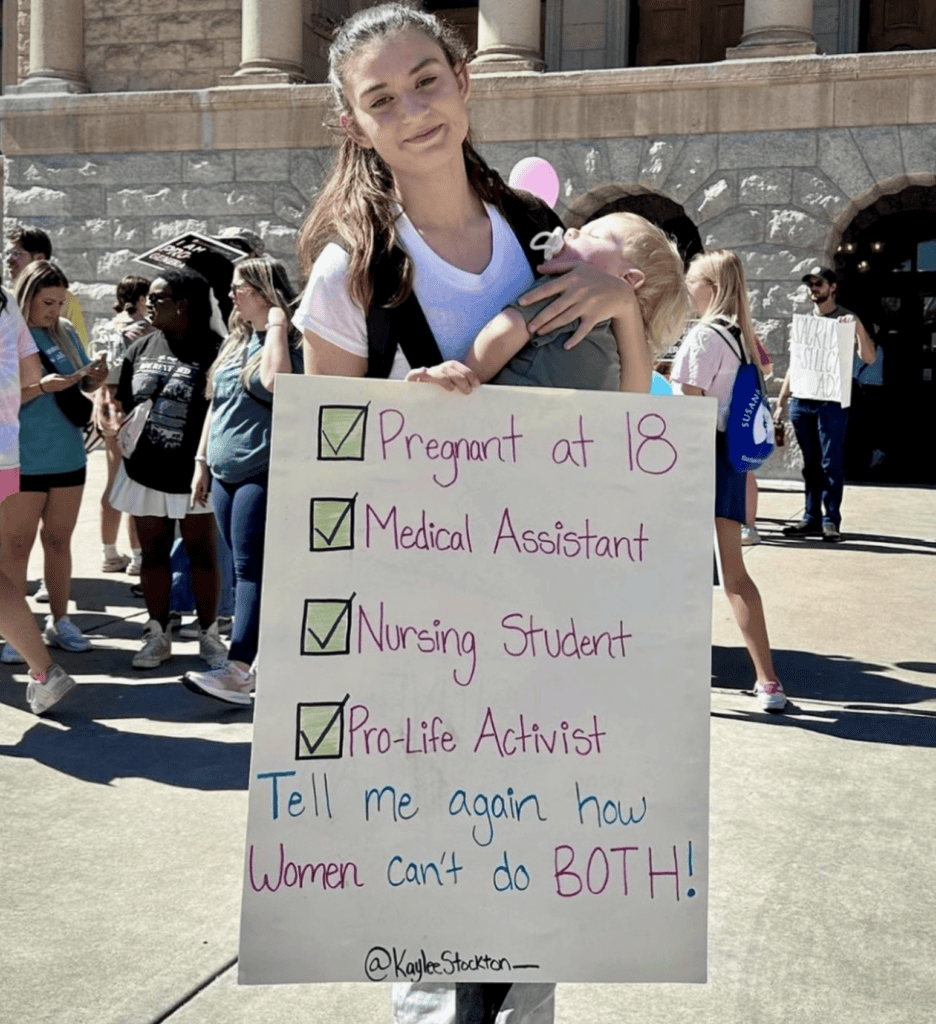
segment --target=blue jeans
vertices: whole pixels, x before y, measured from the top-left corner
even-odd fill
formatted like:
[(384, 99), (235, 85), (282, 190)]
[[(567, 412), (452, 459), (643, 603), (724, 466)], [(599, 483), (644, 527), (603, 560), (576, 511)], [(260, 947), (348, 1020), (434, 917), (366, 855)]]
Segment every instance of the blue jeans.
[(217, 478), (212, 479), (211, 496), (220, 533), (229, 545), (233, 555), (234, 573), (234, 600), (235, 608), (229, 655), (230, 659), (251, 664), (256, 657), (259, 639), (260, 600), (268, 484), (268, 473), (264, 472), (237, 483), (227, 483)]
[(841, 522), (841, 505), (845, 476), (845, 437), (850, 411), (836, 402), (793, 398), (790, 407), (790, 417), (804, 461), (802, 472), (805, 486), (805, 519), (812, 523), (830, 524), (838, 528)]

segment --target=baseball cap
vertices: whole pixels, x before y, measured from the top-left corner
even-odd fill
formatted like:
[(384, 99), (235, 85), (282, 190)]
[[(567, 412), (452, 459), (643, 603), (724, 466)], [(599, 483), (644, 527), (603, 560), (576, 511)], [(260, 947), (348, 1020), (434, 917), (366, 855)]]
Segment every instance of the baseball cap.
[(819, 265), (812, 267), (801, 279), (805, 284), (810, 278), (817, 277), (824, 279), (829, 284), (837, 284), (837, 275), (831, 268)]

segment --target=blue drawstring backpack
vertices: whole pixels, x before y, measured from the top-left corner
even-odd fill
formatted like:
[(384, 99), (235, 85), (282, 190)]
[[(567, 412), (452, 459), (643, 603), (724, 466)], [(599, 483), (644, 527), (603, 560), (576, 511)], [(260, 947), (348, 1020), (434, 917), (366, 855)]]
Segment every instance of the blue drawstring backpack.
[[(729, 460), (736, 471), (746, 472), (758, 469), (774, 451), (773, 419), (765, 397), (763, 381), (757, 366), (746, 358), (743, 343), (732, 328), (730, 333), (715, 323), (708, 324), (721, 335), (741, 363), (733, 385), (726, 426), (726, 449)], [(738, 349), (733, 345), (732, 338), (738, 341)]]

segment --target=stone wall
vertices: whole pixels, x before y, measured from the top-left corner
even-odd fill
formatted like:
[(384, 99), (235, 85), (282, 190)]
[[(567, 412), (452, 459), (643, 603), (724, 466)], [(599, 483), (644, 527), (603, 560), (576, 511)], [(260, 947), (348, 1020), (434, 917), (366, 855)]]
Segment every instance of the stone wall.
[(170, 89), (198, 89), (216, 86), (219, 75), (235, 73), (241, 62), (241, 0), (85, 0), (85, 57), (86, 71), (92, 92), (138, 91)]
[(581, 140), (576, 142), (496, 143), (483, 147), (490, 160), (505, 173), (523, 156), (538, 155), (550, 161), (558, 173), (563, 187), (557, 208), (567, 222), (579, 223), (617, 195), (646, 191), (658, 193), (679, 204), (698, 229), (705, 248), (729, 247), (737, 251), (745, 261), (757, 325), (781, 378), (787, 367), (787, 332), (792, 314), (811, 310), (800, 276), (817, 261), (830, 264), (842, 233), (857, 211), (884, 193), (894, 193), (911, 184), (936, 183), (936, 127), (907, 125), (896, 127), (711, 134), (647, 138)]
[(293, 270), (295, 232), (323, 175), (316, 153), (281, 150), (275, 151), (98, 154), (92, 157), (64, 155), (26, 160), (6, 160), (5, 228), (22, 221), (44, 228), (51, 236), (55, 259), (60, 262), (82, 304), (89, 330), (96, 319), (110, 317), (116, 283), (125, 273), (148, 273), (133, 257), (159, 243), (189, 230), (211, 235), (231, 226), (251, 228), (263, 237), (270, 253), (285, 260)]
[[(810, 309), (798, 277), (817, 260), (830, 264), (839, 239), (860, 209), (907, 186), (936, 184), (936, 71), (927, 54), (873, 54), (860, 56), (743, 61), (692, 67), (509, 76), (476, 75), (471, 103), (474, 132), (488, 158), (506, 175), (518, 159), (538, 153), (555, 165), (562, 182), (559, 212), (579, 222), (618, 195), (646, 190), (667, 197), (697, 225), (704, 246), (737, 248), (746, 262), (758, 326), (782, 376), (786, 366), (787, 327), (792, 313)], [(322, 128), (327, 88), (314, 85), (222, 88), (193, 92), (13, 97), (0, 101), (5, 159), (5, 225), (26, 220), (46, 228), (91, 322), (109, 314), (114, 285), (123, 274), (139, 269), (132, 256), (187, 229), (211, 234), (229, 226), (251, 227), (292, 266), (293, 239), (329, 163), (328, 135)]]
[[(815, 130), (524, 143), (488, 143), (480, 148), (505, 176), (517, 160), (535, 153), (552, 162), (563, 184), (558, 209), (567, 221), (588, 216), (611, 195), (647, 190), (674, 200), (697, 226), (705, 247), (730, 247), (742, 254), (749, 272), (754, 310), (763, 336), (781, 374), (785, 369), (786, 330), (791, 314), (809, 310), (799, 276), (818, 259), (829, 263), (840, 235), (857, 210), (882, 194), (913, 184), (936, 183), (936, 126)], [(247, 226), (260, 233), (274, 254), (292, 261), (294, 235), (323, 176), (330, 151), (320, 147), (312, 150), (218, 151), (61, 155), (6, 159), (5, 221), (27, 221), (45, 227), (51, 234), (56, 253), (94, 315), (106, 309), (113, 283), (130, 270), (133, 255), (186, 229), (211, 234), (231, 225)]]

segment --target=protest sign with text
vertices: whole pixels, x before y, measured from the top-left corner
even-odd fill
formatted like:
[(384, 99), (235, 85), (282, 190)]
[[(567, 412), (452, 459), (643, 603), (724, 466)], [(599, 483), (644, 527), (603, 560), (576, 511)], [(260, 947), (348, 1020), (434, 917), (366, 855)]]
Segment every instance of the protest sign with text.
[(281, 375), (277, 379), (264, 573), (260, 663), (251, 769), (239, 970), (243, 984), (324, 981), (705, 981), (708, 874), (708, 767), (715, 400), (487, 386), (467, 397), (422, 384)]
[(792, 395), (799, 398), (839, 402), (846, 409), (850, 404), (853, 359), (856, 329), (854, 320), (843, 322), (833, 318), (797, 314), (792, 317), (790, 360), (790, 385)]

